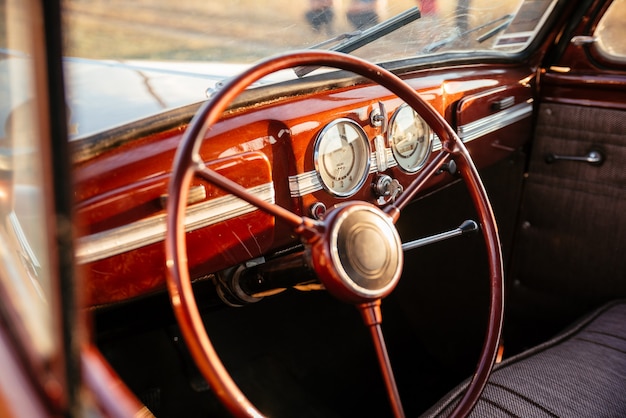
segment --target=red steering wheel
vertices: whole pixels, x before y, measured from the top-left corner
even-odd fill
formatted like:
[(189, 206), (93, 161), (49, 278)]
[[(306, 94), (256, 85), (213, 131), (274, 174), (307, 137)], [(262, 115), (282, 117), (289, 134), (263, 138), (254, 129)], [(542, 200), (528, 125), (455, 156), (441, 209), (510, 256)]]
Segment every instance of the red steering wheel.
[[(395, 225), (402, 209), (444, 164), (454, 159), (476, 208), (488, 255), (490, 278), (490, 305), (487, 331), (476, 370), (465, 394), (453, 412), (452, 416), (465, 416), (472, 410), (488, 379), (497, 354), (502, 324), (503, 300), (503, 270), (499, 238), (492, 209), (479, 175), (470, 155), (462, 142), (442, 116), (426, 102), (408, 85), (395, 75), (371, 63), (349, 55), (319, 51), (307, 51), (282, 55), (262, 61), (228, 83), (200, 108), (190, 123), (176, 153), (168, 192), (166, 250), (168, 275), (167, 282), (170, 298), (178, 323), (195, 362), (217, 396), (234, 416), (262, 416), (240, 390), (224, 367), (204, 328), (193, 292), (188, 268), (184, 221), (188, 191), (192, 180), (196, 176), (214, 183), (226, 191), (291, 224), (307, 249), (308, 261), (327, 290), (339, 299), (357, 305), (371, 332), (394, 415), (401, 418), (404, 414), (380, 327), (381, 320), (380, 301), (393, 290), (401, 275), (403, 266), (402, 246)], [(442, 149), (396, 200), (382, 209), (361, 201), (347, 202), (330, 209), (320, 221), (304, 217), (252, 195), (245, 188), (207, 168), (199, 155), (200, 145), (209, 128), (217, 122), (230, 103), (251, 84), (274, 72), (301, 66), (324, 66), (347, 70), (376, 82), (406, 102), (424, 119), (441, 140)], [(363, 240), (377, 245), (359, 245)]]

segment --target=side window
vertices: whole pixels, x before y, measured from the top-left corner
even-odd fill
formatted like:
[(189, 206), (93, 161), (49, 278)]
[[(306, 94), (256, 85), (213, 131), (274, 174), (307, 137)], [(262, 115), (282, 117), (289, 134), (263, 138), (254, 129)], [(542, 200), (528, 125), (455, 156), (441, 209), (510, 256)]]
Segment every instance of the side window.
[(596, 48), (601, 57), (609, 61), (626, 64), (626, 44), (623, 40), (626, 35), (626, 0), (614, 0), (600, 21), (594, 33), (596, 40)]
[(48, 239), (49, 235), (44, 182), (39, 124), (41, 112), (37, 105), (35, 67), (33, 62), (34, 50), (31, 16), (32, 9), (23, 0), (0, 0), (0, 262), (0, 293), (4, 314), (9, 315), (16, 331), (26, 340), (26, 348), (40, 358), (50, 358), (59, 345), (55, 330), (48, 258)]

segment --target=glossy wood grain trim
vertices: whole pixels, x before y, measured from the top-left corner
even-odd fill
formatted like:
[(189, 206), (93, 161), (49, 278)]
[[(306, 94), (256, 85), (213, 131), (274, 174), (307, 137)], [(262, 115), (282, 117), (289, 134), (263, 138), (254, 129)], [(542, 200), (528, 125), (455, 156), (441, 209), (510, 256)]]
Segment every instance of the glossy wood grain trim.
[[(165, 239), (166, 226), (165, 213), (140, 220), (127, 225), (86, 236), (79, 239), (76, 254), (76, 258), (79, 264), (83, 264), (103, 259), (159, 242)], [(185, 227), (187, 232), (202, 228), (255, 211), (257, 208), (231, 195), (227, 195), (190, 206), (187, 210), (187, 216), (185, 220)], [(269, 203), (275, 203), (274, 183), (270, 182), (247, 189), (250, 193)]]
[(626, 91), (626, 78), (621, 75), (602, 74), (590, 76), (589, 74), (561, 74), (549, 72), (542, 75), (542, 102), (549, 102), (576, 105), (579, 106), (589, 106), (609, 109), (626, 110), (626, 103), (624, 100), (624, 95)]

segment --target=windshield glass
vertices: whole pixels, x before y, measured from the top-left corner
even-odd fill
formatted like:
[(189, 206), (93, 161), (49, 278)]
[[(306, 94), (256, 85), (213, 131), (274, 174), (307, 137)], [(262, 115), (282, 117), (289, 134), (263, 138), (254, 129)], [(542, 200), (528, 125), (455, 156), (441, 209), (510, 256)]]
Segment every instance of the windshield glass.
[[(237, 74), (245, 67), (265, 57), (294, 49), (319, 48), (345, 51), (377, 63), (421, 57), (461, 54), (508, 54), (520, 51), (528, 46), (554, 7), (556, 0), (300, 0), (235, 0), (226, 2), (215, 0), (146, 0), (129, 2), (125, 0), (63, 0), (65, 48), (68, 65), (68, 98), (78, 106), (72, 106), (72, 130), (75, 135), (84, 135), (168, 109), (204, 100), (220, 81)], [(385, 23), (406, 12), (410, 17), (390, 27)], [(112, 106), (107, 98), (117, 94), (117, 106)], [(346, 44), (357, 42), (358, 48), (345, 48)]]
[[(552, 0), (528, 1), (517, 27), (505, 30), (520, 8), (521, 0), (363, 0), (268, 0), (261, 2), (254, 0), (235, 0), (227, 2), (212, 0), (160, 0), (127, 2), (123, 0), (65, 0), (64, 5), (68, 31), (66, 46), (67, 55), (101, 59), (189, 60), (240, 63), (249, 63), (270, 55), (289, 50), (307, 48), (339, 35), (365, 30), (406, 10), (418, 6), (422, 18), (383, 38), (356, 54), (375, 62), (427, 53), (455, 50), (489, 50), (502, 48), (501, 36), (513, 29), (518, 34), (532, 32), (551, 5)], [(513, 48), (517, 51), (526, 45), (518, 41)]]

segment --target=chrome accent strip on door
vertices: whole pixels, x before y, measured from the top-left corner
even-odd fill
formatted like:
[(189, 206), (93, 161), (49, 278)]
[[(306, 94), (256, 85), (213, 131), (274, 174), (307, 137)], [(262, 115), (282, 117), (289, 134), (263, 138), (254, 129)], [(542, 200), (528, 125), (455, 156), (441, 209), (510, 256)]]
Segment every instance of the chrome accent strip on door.
[[(76, 253), (77, 262), (81, 264), (93, 262), (159, 242), (165, 240), (166, 226), (166, 214), (159, 214), (130, 224), (79, 238)], [(232, 195), (228, 195), (193, 205), (188, 207), (185, 222), (185, 228), (187, 232), (205, 227), (255, 211), (256, 207)], [(270, 203), (275, 203), (274, 183), (271, 182), (247, 189), (250, 193)]]
[(528, 100), (506, 109), (485, 117), (458, 127), (457, 132), (463, 142), (468, 142), (495, 131), (532, 115), (533, 105), (532, 107), (533, 98)]

